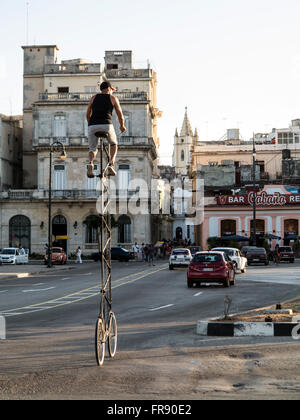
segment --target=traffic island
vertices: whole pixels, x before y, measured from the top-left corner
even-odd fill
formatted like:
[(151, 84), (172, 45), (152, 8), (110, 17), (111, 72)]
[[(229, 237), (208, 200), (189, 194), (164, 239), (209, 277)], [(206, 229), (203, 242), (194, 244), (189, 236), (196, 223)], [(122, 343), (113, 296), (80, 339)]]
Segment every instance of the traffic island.
[(300, 340), (300, 298), (279, 305), (275, 305), (271, 307), (258, 309), (239, 314), (231, 315), (221, 319), (220, 318), (209, 321), (197, 321), (197, 334), (203, 336), (239, 337), (293, 337)]

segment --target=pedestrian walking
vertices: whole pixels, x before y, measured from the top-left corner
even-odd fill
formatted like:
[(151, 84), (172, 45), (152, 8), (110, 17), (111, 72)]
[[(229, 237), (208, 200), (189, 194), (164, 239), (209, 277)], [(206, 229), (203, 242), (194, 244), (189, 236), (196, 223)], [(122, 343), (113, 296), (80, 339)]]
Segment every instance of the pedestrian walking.
[(78, 247), (76, 251), (76, 255), (77, 259), (76, 258), (76, 263), (82, 264), (82, 261), (81, 256), (82, 252), (80, 247)]
[(275, 261), (276, 265), (279, 265), (280, 261), (279, 245), (277, 244), (275, 247)]
[(150, 245), (148, 251), (148, 258), (149, 266), (155, 266), (154, 261), (154, 255), (155, 251), (153, 245)]

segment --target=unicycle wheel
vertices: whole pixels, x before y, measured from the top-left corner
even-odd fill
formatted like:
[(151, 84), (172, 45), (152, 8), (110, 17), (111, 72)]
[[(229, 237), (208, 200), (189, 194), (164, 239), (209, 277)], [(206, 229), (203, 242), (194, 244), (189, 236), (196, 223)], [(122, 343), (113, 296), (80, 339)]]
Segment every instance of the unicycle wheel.
[(99, 317), (96, 324), (95, 337), (95, 345), (96, 359), (98, 366), (102, 366), (104, 362), (105, 354), (105, 328), (103, 320)]

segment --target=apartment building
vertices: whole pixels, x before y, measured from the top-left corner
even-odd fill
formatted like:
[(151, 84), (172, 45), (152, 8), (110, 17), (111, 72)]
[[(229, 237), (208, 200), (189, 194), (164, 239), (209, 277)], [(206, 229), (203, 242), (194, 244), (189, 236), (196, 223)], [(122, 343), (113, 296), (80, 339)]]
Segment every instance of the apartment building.
[[(96, 203), (99, 194), (97, 190), (97, 178), (91, 180), (87, 178), (88, 149), (86, 113), (87, 106), (92, 96), (99, 91), (99, 84), (104, 80), (110, 80), (116, 90), (115, 94), (119, 99), (125, 118), (127, 130), (124, 135), (119, 133), (116, 115), (114, 114), (114, 123), (118, 137), (119, 149), (116, 164), (118, 174), (116, 192), (118, 197), (120, 191), (130, 191), (131, 180), (140, 179), (150, 185), (152, 176), (157, 174), (157, 163), (159, 140), (157, 136), (157, 120), (162, 116), (157, 107), (157, 75), (150, 67), (139, 69), (133, 68), (132, 51), (105, 51), (104, 63), (93, 63), (87, 59), (58, 60), (58, 47), (54, 45), (24, 47), (24, 118), (23, 189), (1, 195), (1, 205), (2, 219), (0, 241), (0, 246), (14, 245), (21, 242), (33, 252), (42, 253), (44, 246), (48, 241), (48, 206), (50, 170), (52, 174), (52, 222), (53, 242), (64, 247), (70, 255), (80, 245), (85, 255), (97, 249), (97, 228), (94, 222), (98, 215)], [(133, 242), (152, 242), (154, 232), (151, 214), (132, 214), (119, 206), (114, 216), (113, 243), (130, 247)], [(55, 152), (53, 165), (49, 169), (50, 147), (57, 140), (64, 145), (68, 158), (63, 162)], [(16, 217), (23, 228), (22, 233), (14, 231), (13, 222)]]

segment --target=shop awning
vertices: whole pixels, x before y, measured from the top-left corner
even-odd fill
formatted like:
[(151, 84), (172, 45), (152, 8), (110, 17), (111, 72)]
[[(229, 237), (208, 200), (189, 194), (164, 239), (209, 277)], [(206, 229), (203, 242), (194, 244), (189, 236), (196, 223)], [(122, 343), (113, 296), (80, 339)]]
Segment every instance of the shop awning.
[(296, 235), (288, 235), (283, 238), (286, 240), (299, 240), (300, 238), (300, 236)]
[(274, 234), (270, 234), (266, 237), (270, 239), (280, 240), (283, 239), (279, 236), (273, 235)]
[(251, 240), (250, 238), (238, 235), (232, 235), (230, 236), (225, 236), (221, 237), (221, 240), (226, 241), (234, 240), (238, 242), (250, 242)]

